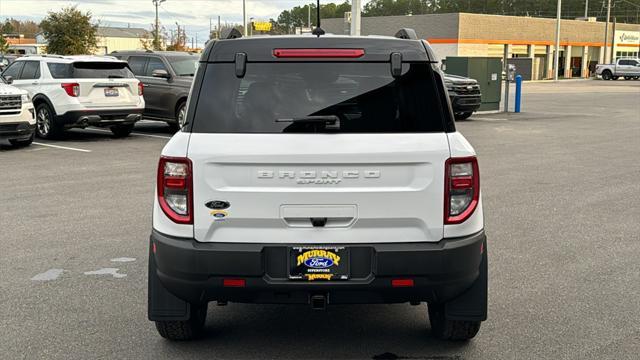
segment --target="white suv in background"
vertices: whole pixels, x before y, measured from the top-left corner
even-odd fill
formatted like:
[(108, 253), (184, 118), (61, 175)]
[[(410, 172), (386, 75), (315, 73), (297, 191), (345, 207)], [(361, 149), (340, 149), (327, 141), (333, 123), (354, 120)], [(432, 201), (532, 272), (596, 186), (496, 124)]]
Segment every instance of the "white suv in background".
[(143, 86), (130, 70), (127, 63), (112, 57), (40, 55), (20, 57), (1, 74), (5, 81), (21, 89), (27, 90), (31, 96), (36, 110), (36, 134), (43, 138), (51, 138), (59, 136), (65, 129), (92, 126), (109, 127), (116, 136), (128, 136), (137, 121), (141, 119), (145, 104), (143, 98)]
[(8, 140), (13, 146), (27, 146), (32, 143), (36, 124), (33, 105), (27, 92), (6, 84), (0, 80), (0, 140)]

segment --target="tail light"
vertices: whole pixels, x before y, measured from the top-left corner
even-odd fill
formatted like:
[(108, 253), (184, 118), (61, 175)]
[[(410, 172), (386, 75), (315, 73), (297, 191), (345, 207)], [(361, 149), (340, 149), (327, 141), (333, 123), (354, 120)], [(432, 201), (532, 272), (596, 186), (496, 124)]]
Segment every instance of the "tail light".
[(144, 84), (141, 82), (139, 82), (138, 85), (138, 96), (143, 96), (144, 92)]
[(358, 58), (364, 56), (365, 52), (363, 49), (305, 49), (300, 48), (296, 49), (273, 49), (273, 55), (278, 58)]
[(193, 224), (193, 193), (192, 170), (192, 164), (190, 160), (186, 158), (163, 157), (160, 158), (158, 169), (157, 182), (158, 202), (164, 213), (174, 222), (180, 224)]
[(78, 97), (80, 92), (78, 83), (62, 83), (61, 86), (66, 92), (68, 96), (74, 97)]
[(467, 220), (473, 213), (478, 205), (480, 189), (479, 178), (479, 169), (476, 157), (449, 158), (445, 164), (445, 188), (444, 221), (445, 224), (458, 224)]

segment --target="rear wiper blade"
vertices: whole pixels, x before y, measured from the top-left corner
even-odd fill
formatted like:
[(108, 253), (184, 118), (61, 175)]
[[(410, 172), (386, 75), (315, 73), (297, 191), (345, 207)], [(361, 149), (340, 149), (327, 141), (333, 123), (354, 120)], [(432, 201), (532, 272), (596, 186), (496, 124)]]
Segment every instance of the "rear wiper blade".
[(338, 116), (334, 115), (319, 115), (317, 116), (310, 116), (294, 118), (280, 118), (276, 119), (276, 122), (297, 123), (323, 123), (332, 125), (337, 123), (340, 120)]

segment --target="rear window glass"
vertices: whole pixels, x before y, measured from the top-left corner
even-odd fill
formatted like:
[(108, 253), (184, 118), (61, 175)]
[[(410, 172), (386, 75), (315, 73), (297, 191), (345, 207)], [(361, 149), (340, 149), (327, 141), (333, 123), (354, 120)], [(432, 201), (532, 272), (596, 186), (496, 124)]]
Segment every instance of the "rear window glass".
[(403, 74), (397, 78), (391, 76), (390, 63), (339, 63), (282, 62), (278, 63), (248, 63), (245, 77), (236, 78), (234, 64), (207, 64), (192, 127), (192, 132), (219, 133), (377, 133), (427, 132), (444, 132), (442, 107), (436, 92), (431, 65), (427, 63), (403, 64)]
[(130, 78), (134, 77), (132, 73), (129, 69), (127, 63), (111, 62), (78, 62), (74, 63), (47, 63), (48, 67), (53, 78), (59, 79), (60, 78)]

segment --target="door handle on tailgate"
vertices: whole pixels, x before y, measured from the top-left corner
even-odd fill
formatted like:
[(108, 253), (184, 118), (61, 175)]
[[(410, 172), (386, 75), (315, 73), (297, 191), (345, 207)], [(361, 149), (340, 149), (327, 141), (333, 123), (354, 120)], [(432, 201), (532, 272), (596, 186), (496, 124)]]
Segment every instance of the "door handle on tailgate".
[(280, 211), (281, 219), (290, 227), (305, 227), (309, 228), (314, 227), (335, 228), (348, 227), (352, 225), (357, 218), (357, 206), (353, 205), (282, 205)]

